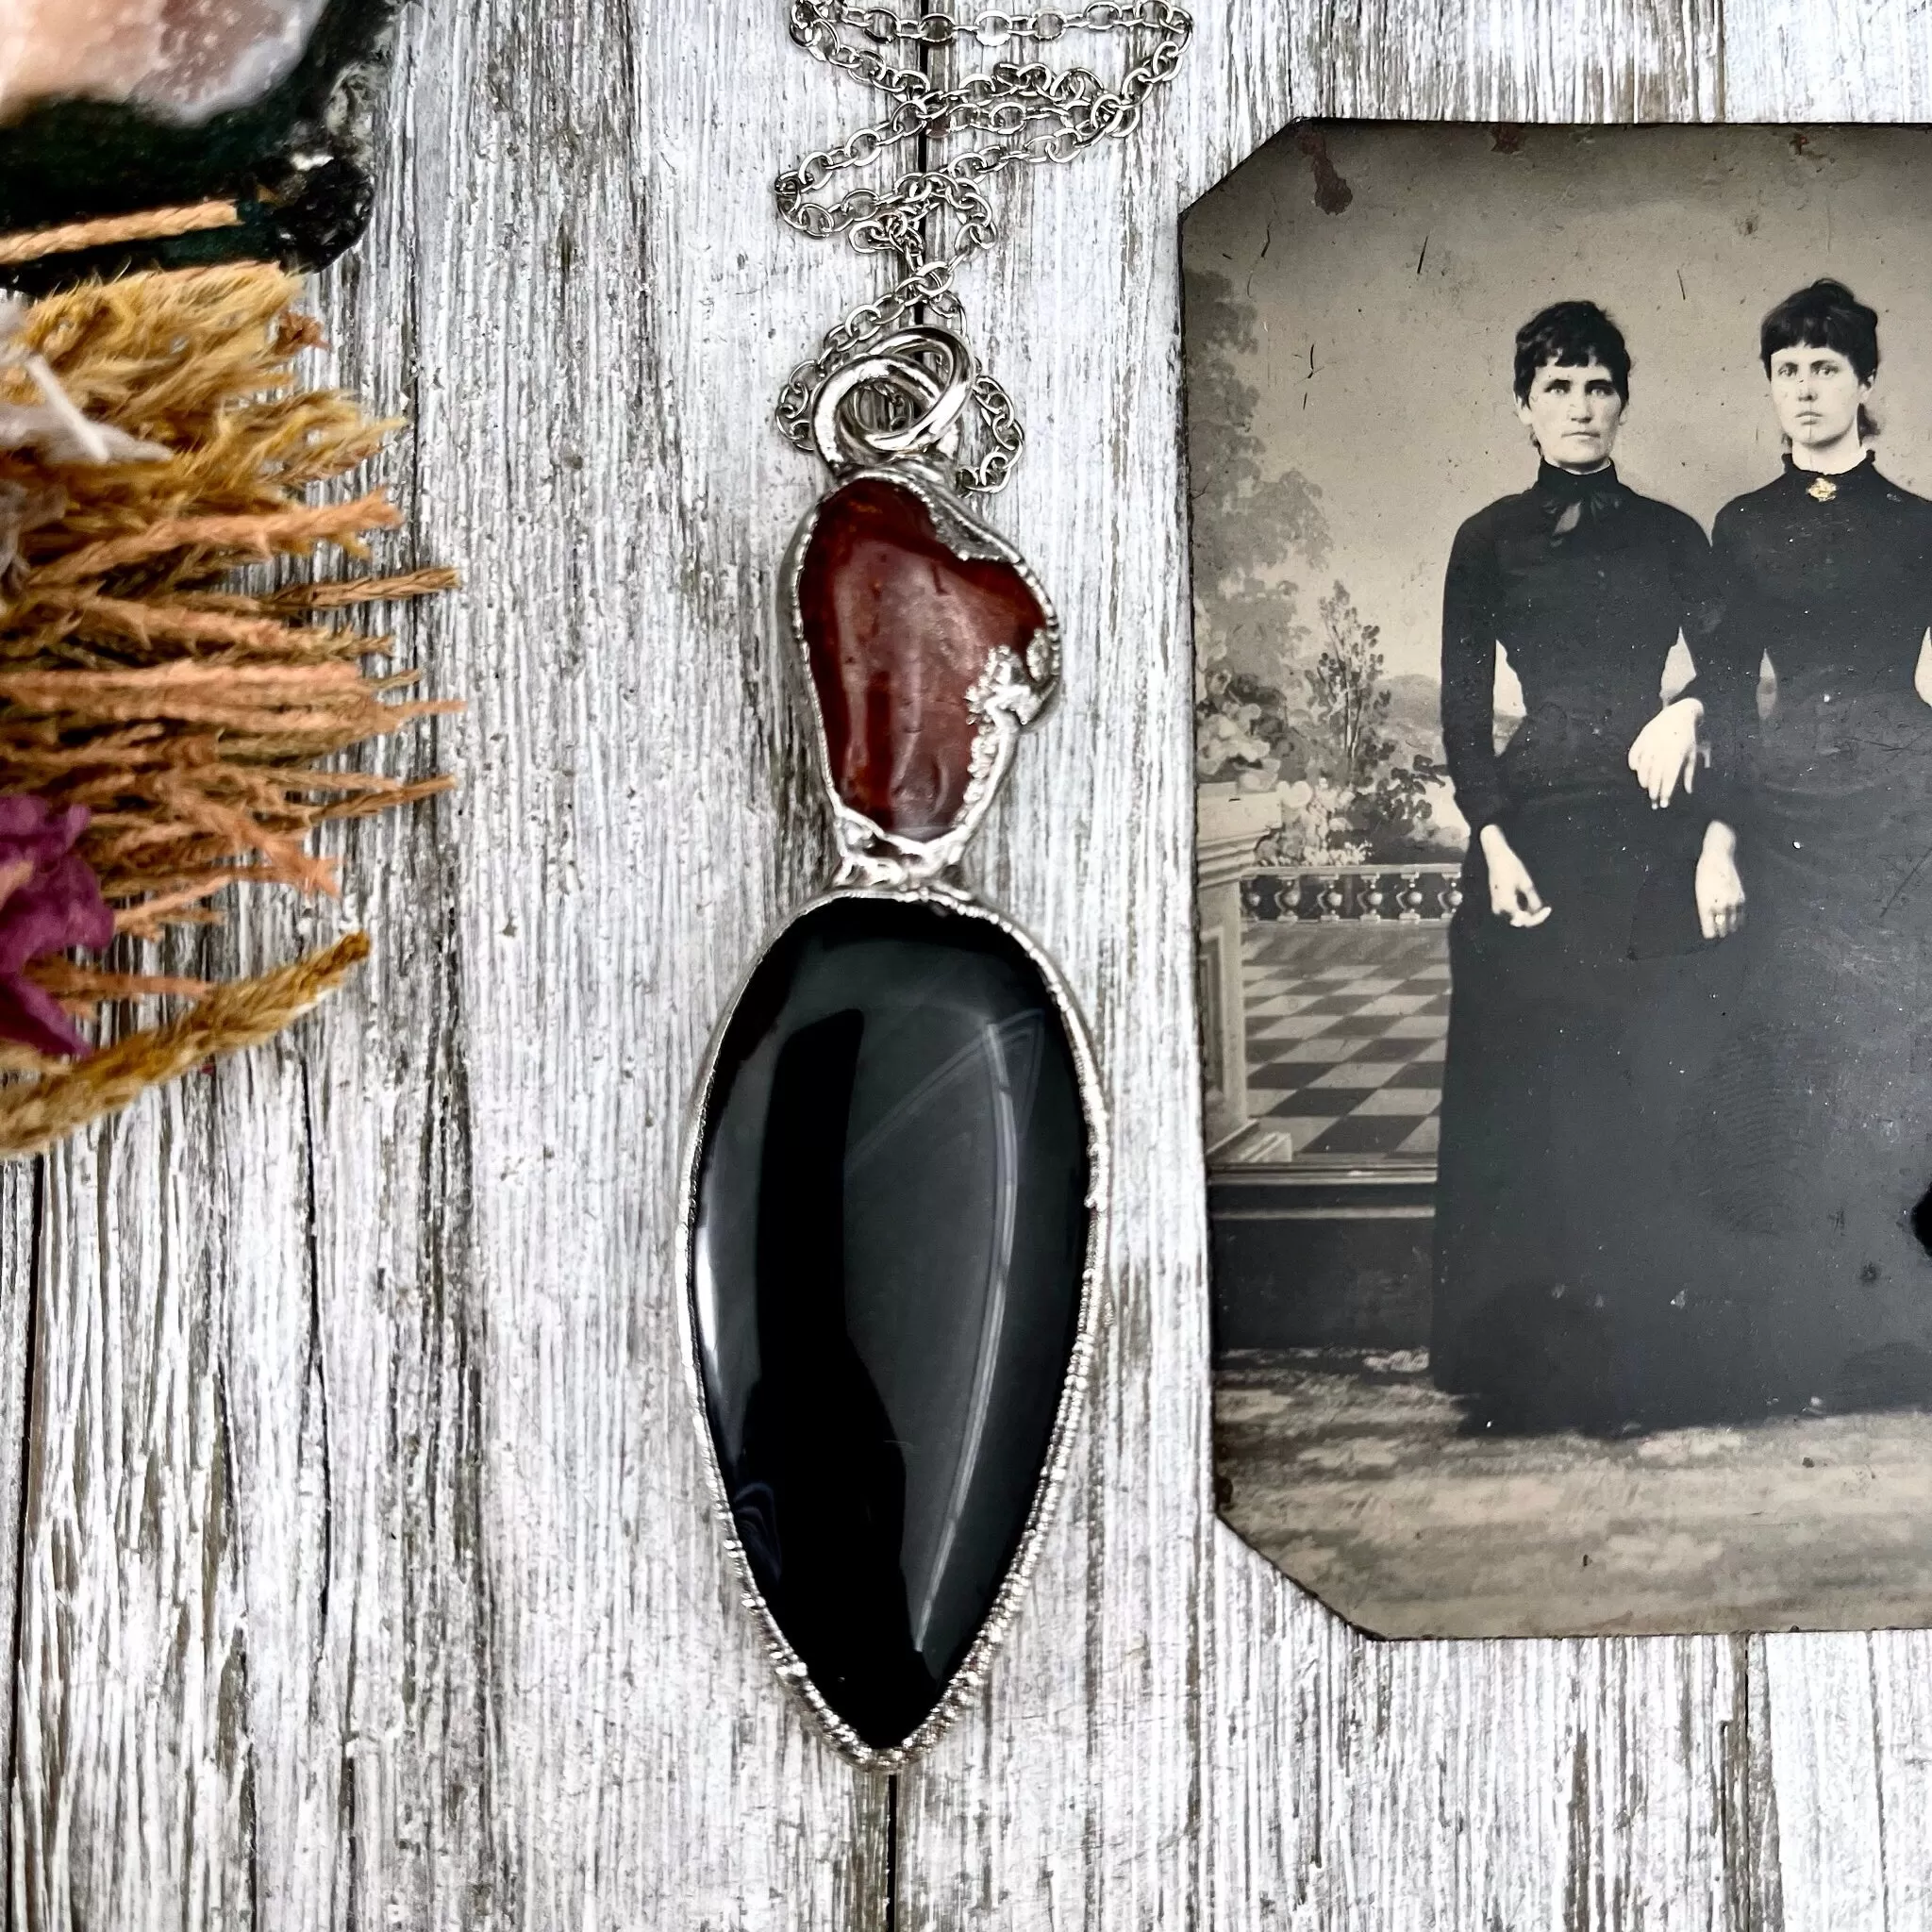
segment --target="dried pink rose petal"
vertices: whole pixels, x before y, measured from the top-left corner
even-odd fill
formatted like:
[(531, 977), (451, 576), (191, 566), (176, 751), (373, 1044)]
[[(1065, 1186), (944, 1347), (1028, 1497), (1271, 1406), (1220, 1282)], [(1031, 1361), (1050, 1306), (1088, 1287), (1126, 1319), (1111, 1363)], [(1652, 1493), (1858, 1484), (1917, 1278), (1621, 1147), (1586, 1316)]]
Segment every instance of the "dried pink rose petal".
[(58, 810), (37, 796), (0, 796), (0, 1037), (53, 1057), (80, 1057), (91, 1049), (54, 998), (24, 976), (30, 960), (76, 947), (99, 951), (113, 939), (113, 920), (91, 866), (72, 849), (90, 821), (90, 813), (79, 806)]

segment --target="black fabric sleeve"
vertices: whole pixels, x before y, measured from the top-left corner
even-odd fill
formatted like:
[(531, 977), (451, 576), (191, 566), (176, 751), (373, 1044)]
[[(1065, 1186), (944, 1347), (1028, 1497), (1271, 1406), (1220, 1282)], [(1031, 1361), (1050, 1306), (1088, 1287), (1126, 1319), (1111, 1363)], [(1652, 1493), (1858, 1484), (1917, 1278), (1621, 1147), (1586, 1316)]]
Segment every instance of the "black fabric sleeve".
[[(1681, 635), (1692, 659), (1693, 676), (1677, 697), (1699, 699), (1705, 709), (1704, 736), (1711, 742), (1711, 764), (1695, 775), (1694, 803), (1704, 819), (1732, 820), (1735, 810), (1736, 760), (1730, 718), (1724, 706), (1729, 676), (1723, 656), (1727, 604), (1723, 578), (1710, 543), (1695, 521), (1680, 512), (1672, 513), (1665, 537)], [(1717, 741), (1721, 720), (1726, 737), (1722, 755)]]
[(1711, 559), (1718, 600), (1717, 617), (1706, 640), (1690, 643), (1699, 672), (1691, 691), (1704, 704), (1705, 728), (1711, 749), (1714, 797), (1722, 796), (1734, 812), (1741, 808), (1740, 789), (1746, 782), (1748, 753), (1757, 724), (1757, 691), (1766, 632), (1753, 602), (1748, 570), (1744, 569), (1738, 517), (1728, 506), (1717, 518), (1712, 534)]
[(1446, 760), (1457, 806), (1474, 834), (1501, 815), (1508, 802), (1495, 753), (1493, 703), (1498, 631), (1498, 574), (1493, 543), (1477, 518), (1459, 529), (1450, 554), (1444, 583), (1441, 659), (1441, 724)]

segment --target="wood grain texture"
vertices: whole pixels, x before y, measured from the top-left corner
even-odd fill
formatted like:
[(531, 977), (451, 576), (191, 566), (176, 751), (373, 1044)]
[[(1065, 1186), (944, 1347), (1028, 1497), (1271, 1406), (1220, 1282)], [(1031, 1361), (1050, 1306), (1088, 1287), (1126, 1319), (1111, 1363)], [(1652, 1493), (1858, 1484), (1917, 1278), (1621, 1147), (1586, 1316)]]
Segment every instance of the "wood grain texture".
[[(40, 1257), (37, 1231), (45, 1164), (36, 1161), (0, 1162), (0, 1610), (10, 1643), (20, 1601), (19, 1555), (31, 1430), (27, 1384), (35, 1277)], [(0, 1763), (11, 1764), (15, 1703), (9, 1683), (8, 1695), (0, 1696)], [(13, 1836), (8, 1819), (0, 1814), (0, 1840), (11, 1845)]]
[[(472, 707), (436, 735), (465, 788), (433, 808), (348, 834), (345, 908), (264, 908), (208, 942), (224, 959), (266, 963), (352, 917), (379, 941), (362, 980), (280, 1043), (158, 1098), (42, 1164), (0, 1170), (1, 1604), (18, 1607), (8, 1890), (16, 1925), (880, 1927), (886, 1915), (887, 1794), (820, 1747), (769, 1681), (709, 1523), (675, 1347), (670, 1260), (678, 1124), (707, 1031), (769, 923), (822, 876), (826, 848), (767, 602), (781, 543), (817, 480), (768, 428), (768, 398), (815, 331), (870, 286), (865, 265), (778, 227), (768, 176), (860, 115), (862, 100), (788, 46), (776, 6), (472, 3), (408, 14), (375, 230), (319, 291), (339, 375), (416, 423), (391, 471), (412, 516), (397, 555), (460, 562), (468, 588), (437, 608), (398, 614), (401, 655)], [(1358, 1639), (1217, 1525), (1209, 1495), (1205, 1247), (1191, 976), (1191, 679), (1178, 423), (1177, 212), (1294, 115), (1573, 120), (1928, 116), (1932, 68), (1923, 8), (1847, 1), (1717, 0), (1230, 0), (1202, 9), (1181, 84), (1137, 142), (1017, 185), (1003, 251), (969, 278), (968, 309), (1034, 432), (1029, 457), (993, 516), (1026, 544), (1067, 620), (1066, 699), (1027, 748), (977, 863), (982, 882), (1058, 955), (1095, 1027), (1114, 1103), (1118, 1170), (1103, 1346), (1064, 1507), (984, 1701), (902, 1786), (895, 1926), (1120, 1927), (1919, 1927), (1932, 1918), (1932, 1671), (1922, 1636), (1387, 1646)]]
[(1727, 6), (1724, 22), (1722, 114), (1729, 120), (1816, 124), (1835, 121), (1923, 123), (1932, 92), (1932, 41), (1924, 8), (1912, 0), (1839, 0), (1824, 8), (1808, 0), (1753, 0), (1749, 7)]
[[(154, 1100), (48, 1164), (38, 1271), (34, 1489), (26, 1512), (13, 1865), (17, 1922), (36, 1926), (866, 1926), (883, 1896), (883, 1794), (826, 1757), (773, 1693), (704, 1510), (670, 1305), (675, 1128), (711, 1017), (772, 914), (818, 870), (817, 835), (792, 800), (796, 746), (763, 625), (769, 510), (807, 483), (766, 434), (765, 405), (791, 342), (776, 325), (824, 295), (823, 268), (777, 246), (758, 169), (747, 173), (725, 22), (692, 13), (700, 42), (653, 31), (625, 0), (542, 12), (508, 1), (408, 15), (376, 230), (319, 291), (341, 378), (414, 416), (416, 437), (391, 469), (413, 520), (397, 554), (458, 561), (468, 589), (439, 611), (402, 616), (401, 653), (473, 706), (436, 748), (467, 777), (458, 799), (346, 839), (351, 917), (376, 933), (377, 959), (349, 992), (274, 1048)], [(748, 80), (786, 140), (802, 142), (824, 110), (777, 45)], [(279, 908), (222, 936), (225, 958), (284, 958), (319, 915)]]

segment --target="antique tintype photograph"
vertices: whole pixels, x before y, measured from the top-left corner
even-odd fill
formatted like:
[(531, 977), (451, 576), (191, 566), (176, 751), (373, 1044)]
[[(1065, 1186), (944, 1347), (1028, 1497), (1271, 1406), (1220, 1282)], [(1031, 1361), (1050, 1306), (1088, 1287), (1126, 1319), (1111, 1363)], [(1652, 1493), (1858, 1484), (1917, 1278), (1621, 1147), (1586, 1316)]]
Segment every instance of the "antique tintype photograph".
[(1918, 130), (1334, 126), (1291, 128), (1191, 209), (1183, 231), (1197, 711), (1199, 971), (1215, 1304), (1217, 1496), (1233, 1526), (1341, 1614), (1384, 1634), (1460, 1636), (1918, 1624), (1932, 1619), (1932, 140)]

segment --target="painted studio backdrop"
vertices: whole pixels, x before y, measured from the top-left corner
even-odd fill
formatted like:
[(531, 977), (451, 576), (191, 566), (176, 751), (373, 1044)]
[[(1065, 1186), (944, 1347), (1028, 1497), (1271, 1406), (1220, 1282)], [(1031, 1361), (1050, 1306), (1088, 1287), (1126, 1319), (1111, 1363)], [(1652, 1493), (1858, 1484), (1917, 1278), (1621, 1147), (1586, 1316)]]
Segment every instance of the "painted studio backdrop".
[[(1392, 1636), (1921, 1624), (1932, 1611), (1931, 1271), (1903, 1199), (1835, 1286), (1846, 1210), (1823, 1200), (1808, 1145), (1841, 1145), (1828, 1094), (1853, 1078), (1771, 964), (1839, 914), (1775, 872), (1781, 757), (1804, 729), (1807, 782), (1853, 755), (1814, 728), (1835, 696), (1887, 737), (1886, 826), (1905, 841), (1924, 822), (1912, 654), (1899, 645), (1863, 691), (1761, 611), (1743, 625), (1742, 527), (1776, 575), (1787, 513), (1838, 521), (1787, 606), (1875, 636), (1858, 588), (1890, 572), (1917, 645), (1924, 497), (1932, 484), (1932, 140), (1914, 130), (1719, 128), (1591, 130), (1342, 125), (1288, 130), (1193, 208), (1182, 230), (1194, 601), (1201, 1012), (1215, 1291), (1217, 1490), (1225, 1517), (1343, 1615)], [(1716, 690), (1722, 639), (1733, 690), (1708, 697), (1694, 802), (1679, 791), (1660, 816), (1677, 828), (1734, 818), (1745, 929), (1658, 946), (1615, 943), (1619, 1032), (1599, 1064), (1571, 1059), (1579, 1023), (1549, 1021), (1557, 1058), (1525, 1079), (1669, 1091), (1641, 1188), (1602, 1143), (1577, 1139), (1575, 1162), (1610, 1161), (1583, 1187), (1562, 1170), (1565, 1104), (1527, 1091), (1503, 1187), (1575, 1197), (1624, 1224), (1591, 1241), (1590, 1262), (1503, 1263), (1474, 1335), (1513, 1400), (1492, 1400), (1483, 1374), (1446, 1374), (1441, 1221), (1451, 999), (1499, 941), (1447, 765), (1442, 723), (1445, 573), (1464, 525), (1512, 497), (1494, 553), (1560, 571), (1600, 539), (1612, 594), (1640, 515), (1691, 520), (1698, 557), (1724, 508), (1745, 498), (1685, 625), (1730, 624), (1656, 650), (1644, 706)], [(1789, 461), (1759, 350), (1766, 313), (1824, 276), (1877, 314), (1874, 459), (1823, 485)], [(1566, 300), (1601, 308), (1631, 358), (1609, 482), (1551, 479), (1517, 408), (1516, 334), (1532, 315)], [(1923, 1051), (1910, 1016), (1854, 1095), (1907, 1176), (1926, 1137), (1890, 1082)], [(1888, 1011), (1911, 1007), (1931, 917), (1907, 865), (1884, 889)], [(1505, 645), (1495, 655), (1491, 728), (1499, 751), (1550, 705)], [(1464, 1067), (1511, 1065), (1509, 992), (1457, 1027)], [(1834, 1007), (1836, 955), (1821, 941), (1814, 1006)], [(1568, 888), (1548, 928), (1575, 935), (1585, 888)], [(1620, 1241), (1629, 1253), (1600, 1292), (1589, 1270)], [(1711, 724), (1727, 704), (1738, 754)], [(1681, 863), (1686, 919), (1697, 844)]]

